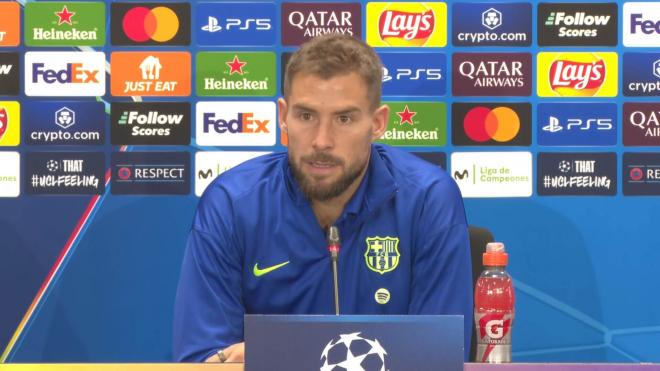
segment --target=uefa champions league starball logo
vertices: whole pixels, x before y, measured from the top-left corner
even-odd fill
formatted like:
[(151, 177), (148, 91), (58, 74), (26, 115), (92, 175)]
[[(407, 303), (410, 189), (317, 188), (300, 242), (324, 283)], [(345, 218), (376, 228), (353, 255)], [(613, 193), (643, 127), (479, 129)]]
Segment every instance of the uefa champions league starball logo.
[(377, 339), (369, 339), (361, 337), (360, 332), (348, 334), (341, 334), (338, 339), (332, 339), (325, 347), (321, 356), (322, 365), (319, 371), (389, 371), (386, 367), (387, 353), (385, 349), (381, 346)]

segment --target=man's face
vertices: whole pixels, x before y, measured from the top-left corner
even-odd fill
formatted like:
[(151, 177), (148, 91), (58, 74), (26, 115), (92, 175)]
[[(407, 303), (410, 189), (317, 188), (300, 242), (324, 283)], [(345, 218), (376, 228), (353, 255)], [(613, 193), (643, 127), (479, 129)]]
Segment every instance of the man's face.
[(386, 105), (373, 111), (368, 98), (366, 85), (360, 76), (355, 73), (337, 76), (325, 80), (314, 74), (299, 73), (294, 77), (287, 101), (279, 99), (280, 128), (287, 133), (289, 142), (288, 146), (289, 160), (294, 174), (304, 193), (311, 199), (325, 201), (339, 196), (360, 177), (368, 162), (371, 143), (382, 135), (386, 127), (389, 110)]

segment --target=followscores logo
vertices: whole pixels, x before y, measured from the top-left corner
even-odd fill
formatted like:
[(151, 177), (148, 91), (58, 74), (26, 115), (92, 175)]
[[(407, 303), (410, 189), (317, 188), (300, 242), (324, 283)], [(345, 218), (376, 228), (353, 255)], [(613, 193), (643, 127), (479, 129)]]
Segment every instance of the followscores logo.
[(19, 95), (19, 85), (20, 67), (19, 54), (14, 52), (10, 52), (8, 53), (0, 53), (0, 95)]
[(256, 152), (234, 151), (200, 151), (195, 154), (195, 193), (199, 198), (211, 182), (218, 176), (228, 170), (246, 161), (256, 157), (270, 153), (271, 152)]
[(617, 95), (618, 73), (618, 61), (617, 54), (613, 52), (598, 52), (590, 53), (568, 52), (564, 53), (540, 52), (537, 58), (537, 92), (540, 97), (613, 97)]
[(271, 146), (276, 144), (276, 106), (274, 102), (198, 102), (196, 106), (196, 140), (199, 145), (208, 146)]
[(454, 3), (452, 8), (453, 12), (452, 32), (453, 44), (457, 46), (531, 46), (532, 23), (531, 18), (532, 11), (530, 3), (508, 3), (504, 4), (482, 3)]
[(531, 105), (527, 103), (453, 103), (452, 108), (452, 144), (457, 145), (496, 145), (527, 146), (531, 145)]
[(384, 52), (379, 54), (383, 65), (382, 95), (387, 96), (442, 96), (446, 94), (446, 56), (442, 53), (390, 53)]
[(106, 78), (105, 71), (105, 55), (101, 52), (26, 52), (25, 57), (25, 93), (29, 96), (104, 96)]
[(407, 3), (395, 2), (390, 3), (384, 2), (368, 2), (367, 7), (367, 33), (366, 40), (369, 45), (376, 47), (442, 47), (446, 45), (447, 11), (446, 3), (432, 2), (411, 2)]
[(623, 59), (623, 85), (624, 95), (629, 96), (660, 96), (660, 53), (625, 53)]
[(454, 152), (451, 156), (451, 175), (457, 183), (463, 196), (467, 198), (480, 197), (530, 197), (532, 193), (532, 158), (530, 152)]
[(111, 36), (113, 45), (190, 45), (190, 3), (111, 3)]
[(540, 3), (537, 16), (538, 24), (538, 37), (539, 45), (544, 46), (616, 46), (618, 41), (617, 33), (618, 29), (617, 15), (618, 7), (616, 3)]
[(656, 47), (660, 46), (660, 3), (656, 2), (625, 2), (623, 8), (623, 44), (627, 47)]
[(210, 46), (248, 46), (258, 45), (267, 46), (276, 44), (276, 31), (278, 26), (276, 22), (276, 7), (274, 3), (257, 2), (225, 3), (219, 2), (217, 3), (199, 3), (197, 10), (196, 23), (198, 44)]
[(111, 114), (111, 144), (116, 145), (188, 145), (190, 141), (190, 125), (191, 119), (190, 104), (186, 102), (158, 102), (120, 103), (112, 103)]
[(617, 137), (617, 106), (613, 103), (540, 103), (537, 112), (538, 117), (537, 136), (539, 145), (556, 146), (602, 146), (615, 145)]
[(335, 33), (354, 36), (361, 39), (362, 20), (361, 22), (361, 7), (360, 3), (282, 3), (282, 44), (288, 46), (297, 46), (317, 36), (329, 33)]
[(106, 119), (105, 108), (103, 102), (81, 101), (50, 101), (46, 102), (31, 102), (32, 109), (25, 111), (24, 127), (28, 145), (94, 145), (103, 144), (105, 140), (105, 123)]

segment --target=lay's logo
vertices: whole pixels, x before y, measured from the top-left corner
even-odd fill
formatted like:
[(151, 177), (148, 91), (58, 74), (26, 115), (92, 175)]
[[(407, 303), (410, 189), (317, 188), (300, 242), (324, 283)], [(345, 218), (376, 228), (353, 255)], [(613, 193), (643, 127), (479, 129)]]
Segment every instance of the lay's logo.
[(367, 43), (372, 46), (381, 47), (441, 47), (446, 45), (447, 8), (445, 3), (367, 3)]
[(616, 53), (540, 53), (538, 57), (538, 76), (537, 83), (539, 96), (544, 97), (613, 97), (617, 95), (618, 70)]
[(563, 87), (568, 87), (577, 90), (592, 90), (600, 88), (604, 82), (605, 78), (605, 65), (602, 59), (596, 62), (586, 63), (559, 60), (552, 63), (550, 70), (551, 80), (551, 85), (554, 91)]

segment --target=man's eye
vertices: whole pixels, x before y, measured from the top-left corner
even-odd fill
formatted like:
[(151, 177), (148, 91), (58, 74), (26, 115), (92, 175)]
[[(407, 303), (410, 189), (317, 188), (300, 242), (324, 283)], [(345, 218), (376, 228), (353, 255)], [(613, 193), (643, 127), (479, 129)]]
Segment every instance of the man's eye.
[(341, 115), (339, 116), (338, 117), (338, 122), (342, 124), (346, 124), (351, 123), (352, 120), (350, 116), (348, 115)]
[(299, 117), (301, 120), (308, 121), (312, 119), (312, 114), (308, 112), (304, 112), (300, 114)]

